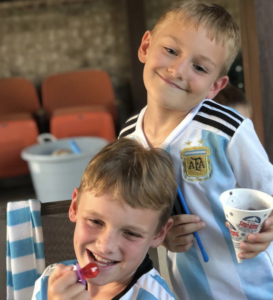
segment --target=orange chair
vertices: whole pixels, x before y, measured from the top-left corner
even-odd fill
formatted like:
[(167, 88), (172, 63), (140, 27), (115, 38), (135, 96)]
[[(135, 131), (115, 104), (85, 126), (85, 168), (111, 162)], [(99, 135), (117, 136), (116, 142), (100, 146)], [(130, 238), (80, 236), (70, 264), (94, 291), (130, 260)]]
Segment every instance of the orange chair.
[(27, 164), (24, 160), (21, 159), (21, 151), (25, 148), (36, 143), (36, 140), (39, 133), (37, 125), (33, 115), (40, 107), (40, 105), (36, 91), (31, 82), (23, 78), (0, 79), (0, 178), (15, 176), (25, 174), (29, 172)]
[(9, 114), (18, 113), (29, 113), (34, 114), (39, 108), (40, 110), (40, 105), (36, 90), (32, 83), (28, 79), (17, 77), (12, 78), (4, 79), (0, 79), (0, 116)]
[(47, 77), (42, 84), (42, 98), (43, 106), (50, 122), (50, 132), (58, 138), (77, 136), (96, 136), (105, 138), (110, 142), (116, 139), (115, 128), (115, 122), (117, 122), (117, 113), (114, 101), (114, 93), (110, 78), (106, 72), (99, 70), (82, 70), (78, 71), (58, 74)]

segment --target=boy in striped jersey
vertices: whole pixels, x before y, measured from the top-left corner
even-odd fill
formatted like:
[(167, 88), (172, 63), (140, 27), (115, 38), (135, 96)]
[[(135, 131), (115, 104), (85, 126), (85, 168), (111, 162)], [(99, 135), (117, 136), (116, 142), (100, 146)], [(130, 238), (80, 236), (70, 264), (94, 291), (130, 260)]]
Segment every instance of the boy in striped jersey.
[[(173, 163), (169, 154), (161, 149), (146, 149), (136, 141), (128, 139), (119, 139), (103, 148), (91, 161), (84, 172), (79, 189), (74, 189), (69, 214), (70, 220), (76, 223), (74, 238), (74, 247), (77, 260), (49, 266), (35, 284), (33, 300), (83, 300), (87, 299), (98, 300), (157, 300), (175, 300), (166, 283), (155, 269), (147, 253), (150, 247), (157, 247), (162, 243), (168, 230), (172, 224), (171, 212), (176, 194), (177, 186), (175, 180)], [(99, 269), (99, 274), (94, 278), (87, 279), (87, 286), (77, 282), (78, 277), (72, 265), (78, 262), (81, 268), (94, 261)], [(166, 174), (163, 179), (162, 173)]]
[[(239, 257), (246, 260), (241, 264), (237, 263), (229, 231), (225, 224), (225, 216), (218, 196), (223, 192), (236, 187), (257, 189), (273, 195), (273, 168), (254, 130), (251, 120), (245, 118), (232, 109), (218, 104), (212, 100), (228, 83), (227, 73), (239, 49), (240, 41), (239, 29), (229, 14), (219, 5), (208, 5), (195, 1), (186, 1), (166, 13), (158, 22), (152, 32), (148, 31), (144, 34), (138, 53), (140, 61), (145, 64), (143, 77), (147, 93), (148, 104), (139, 114), (129, 119), (119, 135), (131, 138), (140, 138), (147, 146), (165, 148), (172, 156), (175, 167), (176, 178), (192, 215), (185, 215), (177, 200), (173, 210), (174, 222), (163, 244), (168, 250), (168, 265), (174, 290), (179, 299), (206, 300), (273, 299), (273, 226), (273, 215), (269, 217), (264, 224), (261, 233), (248, 235), (249, 243), (239, 243), (242, 250)], [(192, 233), (200, 229), (200, 238), (209, 257), (209, 262), (205, 264)]]

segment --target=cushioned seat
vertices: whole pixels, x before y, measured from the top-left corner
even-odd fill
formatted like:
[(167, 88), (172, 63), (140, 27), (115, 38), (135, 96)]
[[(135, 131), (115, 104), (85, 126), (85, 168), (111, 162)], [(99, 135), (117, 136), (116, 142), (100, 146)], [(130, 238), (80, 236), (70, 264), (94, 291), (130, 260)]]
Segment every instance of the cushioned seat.
[(0, 178), (9, 177), (25, 174), (29, 172), (29, 170), (26, 162), (22, 160), (21, 155), (21, 151), (25, 148), (36, 143), (37, 137), (39, 133), (35, 120), (31, 116), (30, 114), (17, 114), (13, 115), (0, 116)]
[(0, 80), (0, 178), (21, 175), (29, 172), (26, 162), (21, 159), (20, 153), (24, 148), (34, 144), (37, 142), (36, 140), (39, 133), (38, 127), (35, 118), (35, 113), (40, 109), (40, 105), (36, 90), (31, 82), (24, 78), (9, 78)]
[(53, 115), (50, 122), (50, 131), (54, 136), (58, 138), (73, 137), (81, 135), (82, 136), (89, 136), (100, 137), (105, 139), (110, 142), (114, 141), (116, 138), (114, 127), (113, 119), (110, 113), (104, 108), (95, 106), (94, 109), (91, 107), (85, 107), (69, 108), (61, 109), (54, 111)]
[(50, 132), (58, 138), (74, 136), (94, 136), (106, 138), (108, 141), (112, 141), (116, 138), (115, 129), (115, 123), (117, 120), (117, 111), (115, 105), (115, 100), (114, 93), (110, 78), (106, 72), (99, 70), (80, 70), (66, 73), (51, 75), (44, 80), (42, 86), (42, 100), (45, 111), (50, 123)]

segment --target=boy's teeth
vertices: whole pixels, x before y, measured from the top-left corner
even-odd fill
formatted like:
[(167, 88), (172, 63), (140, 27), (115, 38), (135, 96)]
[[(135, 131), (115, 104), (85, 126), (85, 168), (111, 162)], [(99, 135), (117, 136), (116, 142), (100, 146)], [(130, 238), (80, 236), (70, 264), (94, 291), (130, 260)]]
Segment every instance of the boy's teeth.
[(98, 256), (93, 253), (93, 254), (97, 261), (98, 262), (107, 263), (111, 263), (115, 261), (104, 259)]

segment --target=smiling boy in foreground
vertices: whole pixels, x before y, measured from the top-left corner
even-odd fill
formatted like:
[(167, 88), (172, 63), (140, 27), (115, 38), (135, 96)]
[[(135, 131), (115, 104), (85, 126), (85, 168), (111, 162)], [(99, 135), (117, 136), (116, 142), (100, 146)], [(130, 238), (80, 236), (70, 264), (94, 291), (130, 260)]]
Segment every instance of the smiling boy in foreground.
[(152, 266), (152, 262), (147, 255), (149, 247), (157, 247), (162, 243), (168, 230), (172, 226), (171, 212), (176, 194), (176, 186), (172, 161), (168, 153), (160, 149), (147, 150), (136, 141), (125, 139), (120, 139), (102, 149), (91, 161), (84, 172), (79, 189), (74, 190), (69, 213), (70, 220), (76, 223), (74, 238), (74, 247), (78, 263), (82, 268), (90, 262), (94, 262), (98, 265), (99, 273), (95, 278), (87, 279), (87, 287), (78, 282), (77, 273), (72, 270), (72, 266), (61, 264), (50, 266), (36, 283), (33, 299), (52, 300), (70, 299), (77, 300), (89, 299), (96, 300), (120, 300), (144, 300), (149, 299), (170, 300), (174, 299), (166, 283)]

